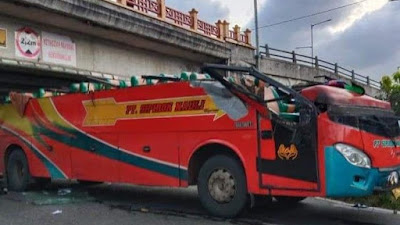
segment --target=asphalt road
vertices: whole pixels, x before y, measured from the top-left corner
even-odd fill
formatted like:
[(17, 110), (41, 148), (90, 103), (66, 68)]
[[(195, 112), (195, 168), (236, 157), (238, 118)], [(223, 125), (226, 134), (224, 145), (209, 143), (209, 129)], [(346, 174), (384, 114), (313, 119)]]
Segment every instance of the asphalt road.
[(70, 225), (94, 224), (99, 225), (156, 224), (189, 224), (193, 225), (202, 224), (218, 225), (223, 224), (252, 224), (256, 225), (269, 224), (300, 225), (385, 225), (400, 225), (400, 215), (395, 214), (391, 211), (373, 208), (366, 208), (362, 209), (338, 202), (315, 198), (308, 199), (296, 206), (288, 207), (269, 202), (258, 205), (254, 208), (248, 210), (239, 218), (229, 220), (210, 217), (201, 207), (197, 197), (196, 189), (178, 189), (141, 187), (126, 185), (109, 185), (85, 186), (65, 184), (59, 184), (48, 187), (45, 191), (40, 190), (24, 193), (11, 193), (0, 196), (0, 225)]

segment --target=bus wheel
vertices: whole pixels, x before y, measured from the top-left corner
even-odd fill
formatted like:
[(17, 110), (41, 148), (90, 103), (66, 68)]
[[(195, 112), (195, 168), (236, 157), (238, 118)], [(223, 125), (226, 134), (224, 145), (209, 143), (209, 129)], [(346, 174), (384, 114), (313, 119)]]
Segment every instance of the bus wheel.
[(223, 155), (217, 155), (207, 160), (201, 168), (198, 177), (198, 191), (200, 200), (204, 208), (210, 213), (215, 216), (231, 218), (236, 216), (242, 212), (246, 205), (248, 196), (246, 179), (245, 174), (239, 162), (231, 157)]
[(278, 204), (286, 205), (290, 205), (298, 203), (306, 199), (306, 197), (297, 197), (281, 196), (276, 196), (275, 198), (278, 202)]
[(28, 187), (30, 180), (30, 174), (28, 164), (28, 162), (24, 153), (21, 149), (14, 149), (10, 154), (8, 158), (7, 167), (7, 175), (8, 189), (12, 191), (15, 191), (20, 192), (25, 191)]

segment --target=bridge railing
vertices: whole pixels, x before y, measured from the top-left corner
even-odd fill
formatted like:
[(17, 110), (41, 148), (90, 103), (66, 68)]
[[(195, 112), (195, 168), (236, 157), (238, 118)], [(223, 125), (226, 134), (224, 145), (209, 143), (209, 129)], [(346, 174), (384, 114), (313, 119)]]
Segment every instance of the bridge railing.
[(272, 48), (267, 45), (261, 46), (262, 50), (260, 53), (262, 57), (270, 57), (284, 60), (289, 61), (296, 64), (300, 64), (323, 69), (345, 78), (350, 79), (359, 83), (367, 85), (376, 88), (381, 89), (381, 83), (378, 81), (372, 79), (368, 76), (361, 75), (352, 70), (344, 68), (338, 65), (338, 63), (333, 63), (319, 59), (316, 55), (314, 58), (306, 55), (299, 54), (294, 51), (288, 51)]
[(198, 12), (194, 9), (187, 13), (181, 12), (165, 5), (165, 0), (102, 0), (104, 1), (119, 5), (129, 9), (161, 20), (200, 34), (217, 40), (229, 42), (246, 46), (252, 47), (251, 40), (251, 30), (248, 29), (242, 32), (239, 26), (235, 26), (233, 30), (230, 31), (229, 22), (220, 20), (213, 24), (208, 23), (202, 20), (198, 19)]

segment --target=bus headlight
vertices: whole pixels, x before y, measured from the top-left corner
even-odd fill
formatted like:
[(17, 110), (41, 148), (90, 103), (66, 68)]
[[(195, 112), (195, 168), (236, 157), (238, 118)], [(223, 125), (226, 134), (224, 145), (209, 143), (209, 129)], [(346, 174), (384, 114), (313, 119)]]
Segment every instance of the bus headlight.
[(365, 153), (358, 149), (349, 145), (339, 143), (334, 145), (334, 146), (345, 158), (348, 162), (355, 166), (361, 167), (364, 168), (371, 168), (371, 162), (369, 158)]

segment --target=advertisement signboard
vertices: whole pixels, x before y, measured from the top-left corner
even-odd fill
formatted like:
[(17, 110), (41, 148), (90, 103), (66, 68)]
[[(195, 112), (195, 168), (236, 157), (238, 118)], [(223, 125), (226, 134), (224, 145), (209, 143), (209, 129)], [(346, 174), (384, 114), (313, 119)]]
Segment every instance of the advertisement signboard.
[(43, 62), (55, 64), (59, 65), (63, 65), (75, 67), (76, 65), (76, 46), (72, 39), (66, 36), (56, 34), (47, 32), (42, 32), (42, 52)]

